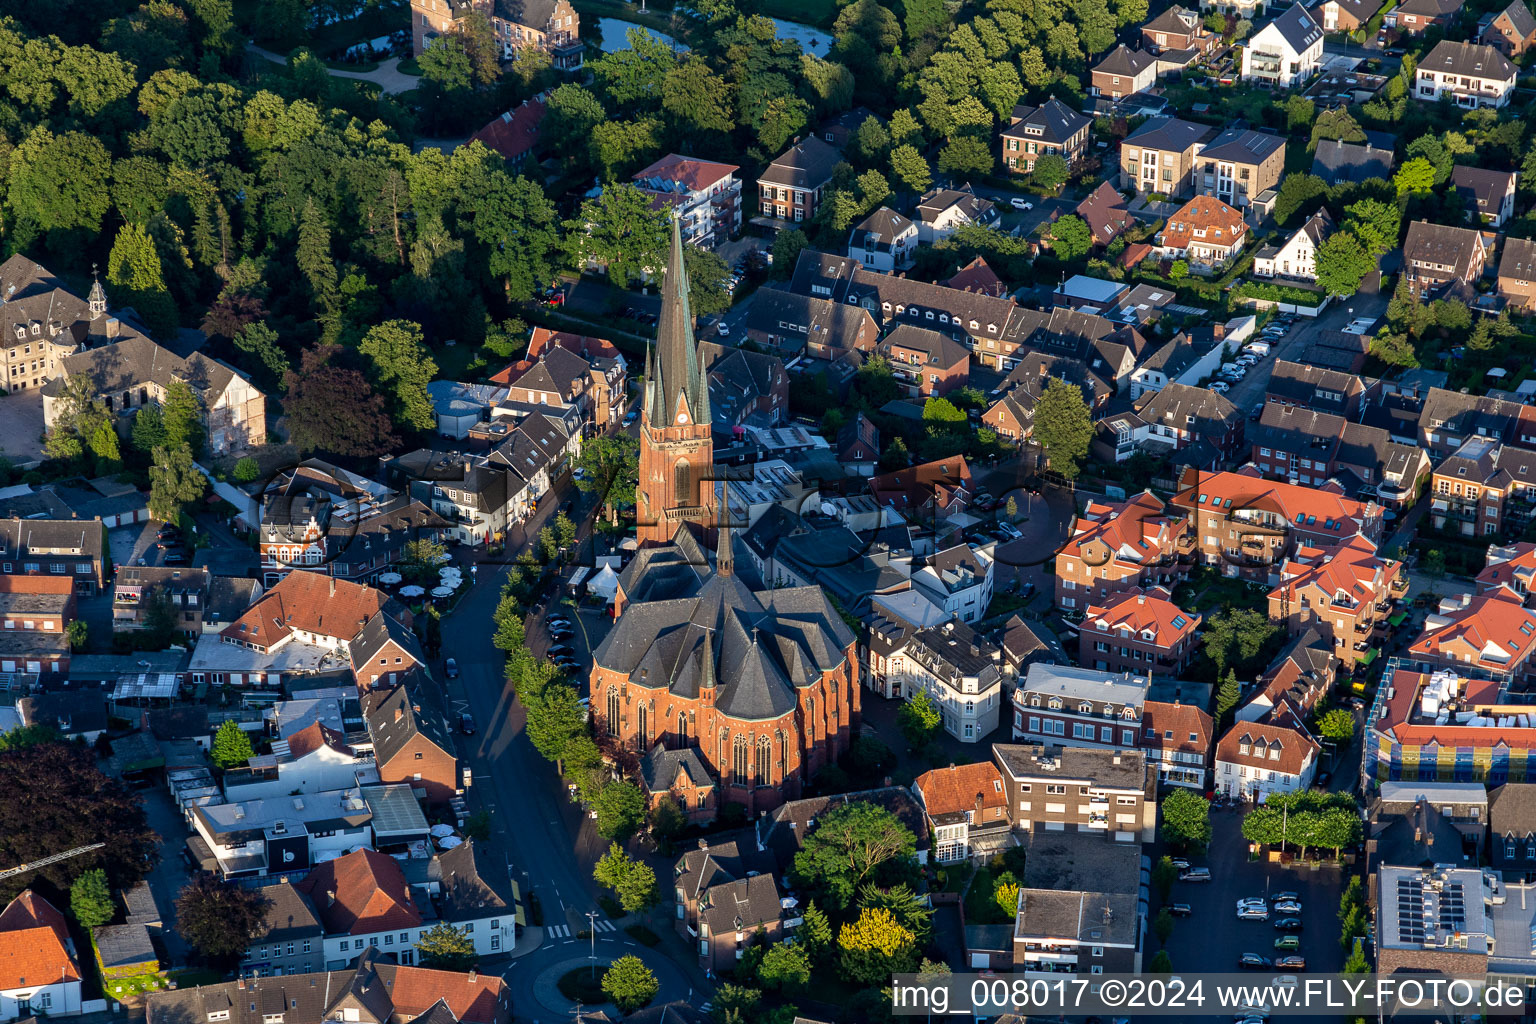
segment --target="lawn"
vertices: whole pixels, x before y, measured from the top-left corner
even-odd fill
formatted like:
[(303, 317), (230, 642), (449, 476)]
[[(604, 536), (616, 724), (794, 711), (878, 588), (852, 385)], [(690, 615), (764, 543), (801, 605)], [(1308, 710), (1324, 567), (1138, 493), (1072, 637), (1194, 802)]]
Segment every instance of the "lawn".
[(607, 970), (607, 966), (601, 966), (595, 970), (590, 967), (582, 967), (567, 973), (560, 978), (557, 985), (562, 995), (571, 1000), (588, 1006), (606, 1003), (611, 1001), (609, 997), (602, 989), (601, 984)]
[[(434, 349), (432, 356), (438, 367), (438, 379), (461, 381), (479, 380), (494, 369), (481, 358), (477, 347), (461, 343), (450, 347), (444, 346)], [(501, 369), (499, 362), (495, 370)]]

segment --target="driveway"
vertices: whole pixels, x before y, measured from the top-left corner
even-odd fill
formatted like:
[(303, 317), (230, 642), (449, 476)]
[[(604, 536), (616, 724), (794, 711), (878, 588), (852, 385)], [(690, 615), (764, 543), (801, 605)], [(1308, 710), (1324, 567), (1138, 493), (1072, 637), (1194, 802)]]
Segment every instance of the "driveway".
[(39, 388), (0, 396), (0, 453), (18, 468), (32, 468), (42, 460), (43, 452), (41, 437), (44, 431), (42, 394)]
[(167, 790), (159, 785), (140, 791), (149, 826), (162, 838), (159, 861), (149, 874), (147, 880), (156, 902), (163, 926), (161, 936), (165, 954), (170, 962), (167, 966), (186, 966), (189, 949), (176, 931), (175, 916), (175, 900), (191, 876), (185, 861), (181, 855), (188, 830), (186, 823)]
[[(327, 68), (328, 72), (332, 77), (359, 80), (379, 85), (384, 94), (401, 94), (415, 89), (421, 84), (421, 78), (398, 71), (399, 58), (391, 58), (381, 62), (377, 69), (367, 72), (347, 71)], [(285, 65), (289, 62), (287, 58), (249, 43), (246, 50), (266, 60)]]
[(1244, 379), (1233, 385), (1225, 397), (1245, 414), (1263, 398), (1276, 360), (1300, 361), (1312, 340), (1323, 330), (1342, 330), (1352, 319), (1384, 315), (1389, 300), (1387, 296), (1358, 294), (1347, 299), (1335, 302), (1317, 318), (1301, 318), (1278, 344), (1272, 344), (1270, 356), (1260, 361)]
[[(1207, 856), (1190, 858), (1192, 862), (1218, 867), (1210, 884), (1173, 883), (1171, 901), (1191, 904), (1193, 916), (1179, 919), (1167, 946), (1174, 971), (1236, 971), (1236, 957), (1247, 951), (1274, 958), (1273, 943), (1282, 934), (1274, 929), (1275, 913), (1266, 921), (1240, 921), (1235, 915), (1236, 900), (1246, 897), (1261, 897), (1282, 891), (1297, 891), (1303, 904), (1301, 946), (1309, 974), (1338, 973), (1345, 957), (1339, 942), (1338, 908), (1346, 876), (1343, 870), (1329, 866), (1317, 870), (1250, 861), (1246, 842), (1240, 833), (1242, 812), (1212, 809), (1213, 841)], [(1154, 936), (1149, 939), (1149, 955), (1157, 943)]]

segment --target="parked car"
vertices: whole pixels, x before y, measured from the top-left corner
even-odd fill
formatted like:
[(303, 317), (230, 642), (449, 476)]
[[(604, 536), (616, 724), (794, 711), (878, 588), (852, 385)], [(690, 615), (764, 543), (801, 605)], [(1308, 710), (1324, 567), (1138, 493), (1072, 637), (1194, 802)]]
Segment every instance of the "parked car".
[(633, 410), (625, 415), (623, 422), (625, 426), (632, 425), (637, 420), (639, 413)]
[(181, 531), (179, 527), (173, 524), (168, 523), (160, 527), (156, 535), (157, 539), (162, 540), (177, 538), (181, 538)]
[(1277, 901), (1293, 901), (1299, 903), (1301, 898), (1298, 892), (1292, 891), (1281, 891), (1273, 895), (1273, 899)]
[(1180, 857), (1170, 858), (1170, 862), (1178, 871), (1186, 871), (1190, 869), (1191, 865), (1189, 861), (1185, 858)]
[(730, 328), (728, 324), (722, 321), (717, 325), (717, 333), (722, 337), (730, 337)]
[(1300, 951), (1300, 941), (1299, 936), (1292, 934), (1288, 934), (1282, 936), (1274, 941), (1274, 947), (1275, 951), (1294, 952)]
[(1238, 910), (1249, 908), (1267, 909), (1267, 903), (1265, 899), (1257, 897), (1252, 897), (1248, 898), (1242, 898), (1236, 901), (1236, 905)]
[(1185, 903), (1175, 903), (1169, 905), (1167, 908), (1172, 916), (1179, 917), (1188, 917), (1192, 915), (1192, 905)]
[(1181, 881), (1194, 883), (1207, 882), (1212, 881), (1212, 877), (1209, 867), (1192, 867), (1185, 871), (1181, 871), (1177, 877)]
[(1224, 394), (1230, 390), (1230, 385), (1227, 381), (1221, 380), (1215, 380), (1209, 386), (1209, 390), (1218, 394)]
[(460, 732), (465, 735), (474, 735), (476, 731), (475, 723), (472, 716), (468, 712), (460, 714)]
[(1306, 962), (1305, 957), (1298, 955), (1290, 955), (1281, 958), (1274, 963), (1275, 969), (1294, 970), (1306, 970)]
[(176, 533), (159, 538), (156, 545), (158, 549), (163, 550), (180, 549), (183, 545), (183, 541), (179, 533)]
[(459, 669), (455, 658), (450, 657), (446, 659), (444, 667), (444, 672), (447, 679), (455, 679), (459, 677)]
[(172, 550), (165, 553), (161, 561), (165, 565), (174, 565), (183, 564), (188, 560), (185, 552), (181, 550)]
[(998, 530), (1011, 540), (1020, 539), (1023, 535), (1019, 529), (1011, 523), (1003, 522), (998, 524)]
[(1239, 920), (1257, 920), (1259, 921), (1268, 920), (1269, 916), (1267, 909), (1260, 907), (1247, 907), (1239, 910), (1236, 915)]
[(1313, 788), (1321, 790), (1325, 790), (1331, 782), (1331, 773), (1325, 771), (1318, 773), (1313, 783)]
[(1288, 932), (1299, 932), (1303, 930), (1303, 925), (1301, 919), (1296, 917), (1286, 917), (1276, 921), (1274, 926), (1276, 930)]
[(1010, 199), (1010, 204), (1014, 210), (1024, 211), (1033, 209), (1033, 204), (1021, 197), (1014, 197)]
[(1241, 969), (1250, 970), (1272, 970), (1274, 965), (1270, 959), (1254, 953), (1242, 953), (1239, 959), (1238, 965)]

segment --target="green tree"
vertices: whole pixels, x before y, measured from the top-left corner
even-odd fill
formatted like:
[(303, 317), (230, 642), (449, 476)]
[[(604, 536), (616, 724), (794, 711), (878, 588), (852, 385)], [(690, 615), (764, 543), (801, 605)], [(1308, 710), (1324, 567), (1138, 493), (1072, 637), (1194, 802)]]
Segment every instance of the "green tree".
[(1209, 817), (1210, 803), (1192, 789), (1176, 788), (1164, 798), (1160, 806), (1162, 819), (1161, 834), (1164, 840), (1178, 849), (1203, 849), (1209, 844), (1212, 834)]
[(427, 351), (420, 326), (412, 321), (391, 320), (371, 328), (363, 337), (358, 350), (371, 361), (375, 388), (390, 400), (392, 417), (395, 423), (420, 431), (432, 430), (437, 420), (427, 386), (437, 373), (437, 365)]
[(793, 271), (801, 251), (809, 247), (809, 240), (805, 233), (797, 228), (779, 230), (769, 250), (773, 263), (775, 276), (788, 277)]
[(841, 965), (845, 975), (853, 982), (865, 985), (886, 984), (892, 974), (912, 972), (918, 962), (919, 954), (913, 933), (898, 922), (891, 912), (882, 908), (865, 908), (856, 919), (844, 925), (838, 935)]
[(206, 438), (202, 403), (189, 383), (176, 377), (166, 388), (165, 397), (161, 405), (160, 415), (165, 435), (165, 444), (171, 448), (186, 448), (195, 455), (200, 454), (204, 447)]
[(632, 860), (615, 841), (595, 866), (594, 877), (598, 883), (613, 891), (626, 912), (634, 913), (643, 911), (654, 905), (659, 899), (654, 871), (648, 864)]
[(729, 102), (729, 88), (714, 72), (703, 57), (691, 57), (664, 75), (661, 105), (677, 137), (694, 137), (708, 133), (729, 133), (734, 127)]
[(995, 158), (987, 141), (967, 135), (953, 138), (942, 147), (938, 159), (938, 167), (942, 173), (955, 175), (990, 175), (995, 168)]
[(931, 741), (941, 724), (941, 715), (926, 690), (920, 689), (904, 702), (897, 715), (897, 723), (903, 735), (914, 749), (922, 749)]
[(1151, 879), (1153, 888), (1157, 891), (1160, 902), (1166, 903), (1171, 893), (1173, 884), (1177, 879), (1178, 869), (1173, 863), (1171, 857), (1164, 855), (1153, 865)]
[(1164, 975), (1171, 974), (1173, 967), (1171, 959), (1166, 950), (1158, 950), (1150, 959), (1147, 969), (1150, 974)]
[(265, 389), (272, 391), (280, 389), (285, 376), (290, 368), (289, 359), (279, 343), (277, 332), (264, 322), (254, 322), (244, 327), (234, 338), (235, 347), (250, 358), (246, 364)]
[[(10, 155), (7, 176), (6, 204), (24, 232), (82, 229), (95, 235), (109, 206), (109, 177), (112, 166), (111, 154), (100, 141), (88, 134), (72, 131), (55, 135), (45, 127), (35, 127)], [(16, 87), (14, 71), (8, 79), (8, 90)]]
[(178, 447), (162, 447), (154, 450), (149, 471), (152, 484), (148, 506), (152, 517), (160, 522), (177, 523), (185, 507), (199, 500), (207, 493), (208, 480), (196, 466), (190, 449), (183, 445)]
[(253, 482), (260, 476), (260, 465), (253, 456), (244, 456), (238, 460), (233, 468), (232, 477), (236, 483), (248, 483)]
[(1280, 630), (1279, 626), (1269, 621), (1263, 613), (1254, 609), (1228, 607), (1206, 619), (1202, 640), (1206, 653), (1216, 665), (1218, 674), (1224, 673), (1230, 665), (1241, 668), (1259, 657), (1268, 643)]
[(1347, 107), (1339, 106), (1325, 111), (1317, 116), (1313, 124), (1309, 146), (1313, 148), (1321, 141), (1337, 140), (1349, 143), (1364, 143), (1367, 138), (1363, 129), (1350, 113)]
[(1318, 723), (1319, 735), (1324, 739), (1341, 744), (1348, 744), (1353, 738), (1355, 725), (1353, 717), (1349, 711), (1337, 708), (1328, 711), (1322, 715)]
[(134, 307), (154, 334), (164, 339), (174, 331), (177, 323), (177, 312), (164, 278), (161, 258), (153, 241), (142, 226), (135, 224), (124, 224), (118, 231), (108, 258), (107, 281), (118, 301)]
[(1341, 968), (1341, 974), (1366, 974), (1371, 972), (1370, 964), (1364, 952), (1362, 940), (1351, 936), (1351, 943), (1352, 951)]
[[(667, 793), (659, 798), (649, 813), (650, 830), (662, 843), (664, 849), (669, 849), (671, 841), (684, 831), (688, 824), (687, 816), (676, 798)], [(568, 771), (571, 764), (568, 757), (566, 764)]]
[(165, 446), (167, 442), (163, 419), (159, 407), (152, 405), (144, 405), (139, 408), (135, 415), (130, 436), (131, 443), (134, 449), (145, 455), (150, 455), (155, 448)]
[(1159, 942), (1159, 946), (1166, 946), (1169, 939), (1174, 931), (1175, 923), (1174, 917), (1167, 907), (1161, 908), (1152, 923), (1152, 930)]
[(177, 931), (193, 950), (216, 965), (232, 968), (244, 956), (252, 936), (258, 933), (270, 903), (261, 890), (224, 882), (209, 874), (200, 874), (182, 889), (175, 902)]
[(611, 782), (604, 787), (593, 802), (597, 817), (597, 831), (600, 836), (614, 840), (621, 840), (633, 834), (645, 820), (645, 796), (633, 782)]
[(833, 943), (833, 934), (831, 924), (826, 914), (818, 908), (813, 898), (807, 905), (797, 939), (798, 944), (805, 950), (813, 962), (821, 962), (830, 954)]
[(1018, 911), (1020, 888), (1016, 881), (999, 881), (994, 890), (993, 899), (1002, 913), (1010, 918), (1014, 917)]
[(925, 193), (930, 187), (932, 180), (931, 170), (926, 159), (922, 155), (917, 148), (909, 144), (903, 144), (892, 150), (889, 162), (892, 176), (905, 190), (919, 194)]
[(77, 652), (81, 652), (87, 647), (89, 640), (89, 625), (84, 619), (75, 619), (69, 623), (66, 633), (71, 650)]
[(802, 946), (782, 943), (775, 943), (766, 950), (758, 967), (757, 977), (764, 988), (792, 993), (802, 990), (809, 983), (811, 975), (810, 956)]
[(665, 265), (669, 234), (665, 215), (652, 208), (649, 197), (629, 183), (607, 186), (598, 198), (584, 201), (577, 219), (567, 223), (569, 245), (572, 258), (579, 264), (591, 263), (605, 268), (615, 287), (626, 288), (648, 270), (658, 270)]
[(1294, 134), (1307, 129), (1312, 125), (1315, 117), (1315, 105), (1312, 100), (1300, 94), (1294, 94), (1286, 102), (1287, 131)]
[(824, 898), (824, 902), (840, 910), (849, 905), (858, 889), (866, 880), (875, 881), (883, 867), (893, 862), (906, 862), (915, 852), (915, 836), (891, 811), (867, 801), (853, 801), (823, 815), (794, 858), (792, 874), (800, 884)]
[(1033, 437), (1044, 447), (1051, 468), (1070, 481), (1077, 477), (1081, 460), (1086, 457), (1093, 437), (1092, 420), (1080, 386), (1053, 377), (1048, 382), (1036, 406), (1033, 425)]
[(306, 200), (299, 220), (297, 242), (294, 258), (295, 265), (308, 285), (309, 294), (317, 311), (324, 316), (333, 316), (337, 310), (339, 299), (337, 270), (332, 255), (331, 228), (324, 213), (312, 198)]
[(1169, 278), (1176, 283), (1187, 278), (1189, 273), (1189, 266), (1187, 261), (1181, 259), (1175, 261), (1172, 265), (1169, 272)]
[(660, 988), (653, 972), (635, 955), (625, 955), (612, 963), (603, 976), (602, 989), (624, 1014), (631, 1013), (648, 1004)]
[(1241, 698), (1241, 689), (1235, 671), (1229, 668), (1223, 678), (1217, 691), (1216, 704), (1218, 722), (1225, 723), (1228, 716), (1238, 704)]
[(1032, 179), (1036, 185), (1050, 192), (1058, 190), (1068, 180), (1069, 170), (1066, 160), (1055, 154), (1046, 154), (1036, 159), (1032, 173)]
[(616, 522), (617, 508), (635, 503), (635, 487), (638, 481), (638, 441), (628, 434), (619, 433), (607, 435), (599, 435), (584, 442), (576, 464), (583, 472), (575, 481), (580, 490), (597, 494), (611, 520)]
[(1327, 185), (1322, 179), (1309, 173), (1293, 173), (1285, 176), (1275, 202), (1273, 214), (1277, 224), (1284, 226), (1300, 215), (1309, 215), (1320, 207), (1327, 194)]
[(1084, 220), (1080, 217), (1069, 214), (1058, 219), (1050, 228), (1052, 250), (1061, 260), (1072, 261), (1087, 255), (1093, 244), (1092, 234)]
[(1432, 192), (1436, 183), (1436, 175), (1435, 168), (1428, 159), (1420, 157), (1409, 160), (1402, 164), (1394, 175), (1393, 182), (1399, 197), (1415, 194)]
[(81, 926), (87, 929), (93, 929), (108, 924), (116, 915), (116, 907), (104, 869), (96, 868), (84, 872), (75, 879), (70, 888), (70, 910)]
[(1406, 334), (1395, 334), (1383, 329), (1369, 344), (1369, 355), (1390, 366), (1414, 369), (1419, 366), (1414, 345)]
[(1372, 257), (1378, 257), (1396, 247), (1400, 227), (1401, 213), (1396, 203), (1392, 203), (1373, 198), (1365, 198), (1352, 203), (1344, 209), (1349, 216), (1344, 225), (1344, 229), (1354, 234)]
[(165, 649), (175, 641), (180, 630), (179, 610), (167, 587), (153, 587), (145, 594), (142, 624), (142, 631), (146, 644), (152, 649)]
[(251, 742), (247, 734), (232, 720), (225, 720), (215, 733), (210, 753), (210, 758), (216, 767), (226, 770), (245, 765), (254, 754)]
[(707, 316), (724, 312), (731, 307), (731, 294), (728, 288), (732, 273), (730, 265), (716, 252), (687, 244), (683, 249), (684, 261), (689, 287), (689, 310), (696, 316)]
[(1354, 294), (1363, 278), (1376, 267), (1376, 258), (1363, 247), (1359, 239), (1352, 233), (1340, 230), (1333, 233), (1318, 246), (1315, 261), (1317, 282), (1332, 295), (1341, 296)]
[(473, 938), (464, 931), (444, 921), (420, 934), (416, 946), (421, 966), (435, 969), (451, 971), (466, 971), (475, 966), (478, 960)]
[[(747, 1024), (759, 1016), (762, 993), (759, 989), (740, 984), (726, 983), (719, 986), (712, 1000), (711, 1019), (717, 1024)], [(737, 973), (744, 976), (747, 972), (741, 967), (745, 962), (745, 957), (738, 964)]]
[(575, 688), (564, 684), (547, 685), (538, 695), (527, 694), (523, 698), (527, 719), (528, 737), (540, 754), (548, 760), (556, 762), (558, 770), (571, 741), (586, 733), (586, 714), (579, 702), (580, 698)]

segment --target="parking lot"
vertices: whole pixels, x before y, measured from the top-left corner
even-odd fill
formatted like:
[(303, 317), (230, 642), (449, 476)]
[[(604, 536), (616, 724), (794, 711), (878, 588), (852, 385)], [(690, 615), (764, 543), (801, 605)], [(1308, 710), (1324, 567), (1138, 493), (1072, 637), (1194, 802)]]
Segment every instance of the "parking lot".
[[(1299, 955), (1307, 960), (1306, 974), (1338, 973), (1345, 958), (1339, 942), (1338, 912), (1345, 876), (1338, 868), (1292, 868), (1249, 859), (1246, 842), (1241, 835), (1241, 812), (1212, 809), (1213, 842), (1208, 855), (1188, 858), (1196, 865), (1216, 865), (1211, 883), (1174, 883), (1170, 902), (1187, 903), (1194, 909), (1191, 916), (1178, 919), (1167, 947), (1175, 972), (1225, 972), (1238, 970), (1238, 957), (1244, 953), (1254, 953), (1270, 959), (1293, 954), (1274, 950), (1275, 940), (1286, 934), (1276, 929), (1273, 894), (1284, 891), (1298, 892), (1302, 905)], [(1268, 921), (1238, 920), (1235, 903), (1243, 898), (1268, 896), (1271, 907)], [(1295, 975), (1299, 971), (1278, 971)]]

